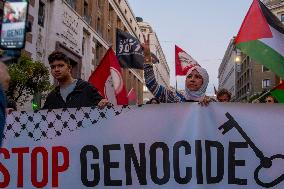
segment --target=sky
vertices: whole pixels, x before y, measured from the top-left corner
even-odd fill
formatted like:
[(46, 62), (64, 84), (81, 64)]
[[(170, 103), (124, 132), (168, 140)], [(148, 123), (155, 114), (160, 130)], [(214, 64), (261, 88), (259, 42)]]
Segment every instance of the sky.
[[(142, 17), (144, 21), (149, 23), (157, 34), (171, 71), (171, 85), (175, 86), (176, 81), (175, 77), (174, 46), (177, 45), (197, 60), (202, 67), (206, 68), (209, 74), (210, 80), (207, 90), (208, 95), (214, 95), (214, 89), (213, 85), (218, 86), (218, 69), (230, 41), (238, 32), (245, 16), (253, 0), (166, 0), (127, 0), (136, 17)], [(184, 89), (184, 77), (178, 77), (178, 89)]]

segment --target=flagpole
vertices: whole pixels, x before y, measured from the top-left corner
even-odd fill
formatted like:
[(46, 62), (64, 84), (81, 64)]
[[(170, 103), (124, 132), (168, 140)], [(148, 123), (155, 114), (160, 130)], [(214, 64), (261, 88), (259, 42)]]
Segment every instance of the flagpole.
[(272, 91), (280, 85), (281, 83), (280, 84), (274, 87), (265, 93), (261, 95), (261, 96), (256, 99), (257, 100), (259, 100), (268, 94), (272, 92), (270, 91)]
[(259, 100), (268, 94), (272, 92), (270, 91), (273, 91), (278, 85), (277, 86), (271, 89), (256, 99)]
[(177, 76), (175, 76), (176, 80), (176, 91), (178, 91), (177, 84)]

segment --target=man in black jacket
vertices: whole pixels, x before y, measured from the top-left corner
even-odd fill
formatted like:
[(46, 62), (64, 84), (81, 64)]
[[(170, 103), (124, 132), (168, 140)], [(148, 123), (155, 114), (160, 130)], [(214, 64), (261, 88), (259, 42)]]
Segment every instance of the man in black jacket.
[(102, 109), (110, 103), (100, 95), (95, 87), (94, 87), (89, 83), (80, 79), (74, 79), (71, 74), (72, 67), (70, 63), (69, 59), (65, 54), (56, 51), (50, 54), (48, 58), (51, 69), (51, 73), (54, 78), (59, 82), (59, 86), (58, 86), (48, 95), (45, 103), (42, 109), (51, 109), (68, 108), (89, 107), (93, 106), (97, 106)]

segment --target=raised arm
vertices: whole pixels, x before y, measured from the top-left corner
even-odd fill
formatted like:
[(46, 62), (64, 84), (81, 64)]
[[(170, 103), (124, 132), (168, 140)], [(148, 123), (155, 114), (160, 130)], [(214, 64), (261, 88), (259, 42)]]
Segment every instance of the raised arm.
[(153, 65), (149, 64), (144, 64), (144, 76), (146, 85), (149, 90), (160, 102), (165, 103), (171, 103), (182, 102), (183, 100), (177, 93), (170, 90), (159, 84), (158, 83), (156, 79), (154, 74)]
[(144, 37), (144, 42), (146, 43), (142, 44), (142, 45), (144, 52), (144, 74), (145, 82), (147, 87), (150, 91), (160, 102), (165, 103), (170, 103), (179, 102), (183, 101), (181, 97), (177, 93), (167, 89), (163, 86), (159, 84), (158, 83), (155, 77), (154, 71), (153, 68), (151, 53), (150, 48), (150, 38), (148, 33), (147, 40), (145, 36)]

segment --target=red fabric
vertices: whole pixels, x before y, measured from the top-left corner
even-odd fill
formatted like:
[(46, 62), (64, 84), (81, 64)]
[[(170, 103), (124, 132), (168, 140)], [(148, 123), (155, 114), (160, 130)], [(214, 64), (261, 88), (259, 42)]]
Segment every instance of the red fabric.
[[(119, 77), (120, 79), (117, 89), (115, 89), (117, 105), (128, 105), (128, 102), (127, 93), (122, 79), (121, 68), (118, 61), (116, 56), (111, 47), (106, 53), (99, 65), (89, 78), (89, 82), (95, 86), (103, 97), (107, 99), (107, 97), (105, 93), (106, 83), (106, 82), (110, 76), (113, 80), (113, 82), (118, 82), (113, 79)], [(115, 72), (116, 76), (115, 78), (113, 74)]]
[(240, 43), (256, 40), (264, 38), (272, 38), (273, 36), (268, 23), (261, 9), (259, 0), (254, 0), (243, 22), (239, 32), (235, 40), (236, 45)]
[(136, 104), (137, 100), (137, 96), (135, 90), (133, 88), (129, 91), (128, 95), (128, 99), (129, 103), (132, 102), (134, 103), (135, 102)]
[[(187, 74), (188, 70), (194, 66), (199, 65), (194, 59), (183, 50), (179, 47), (176, 44), (175, 47), (175, 58), (176, 72), (176, 76), (185, 76)], [(180, 52), (181, 53), (183, 54), (183, 62), (181, 60)], [(184, 57), (186, 57), (187, 61), (184, 61), (185, 60)]]
[(284, 82), (281, 83), (272, 90), (284, 90)]
[(183, 51), (182, 49), (177, 46), (175, 46), (175, 58), (176, 72), (176, 76), (180, 75), (183, 76), (187, 74), (185, 73), (184, 72), (186, 71), (183, 71), (182, 67), (181, 66), (181, 62), (179, 58), (178, 53)]

